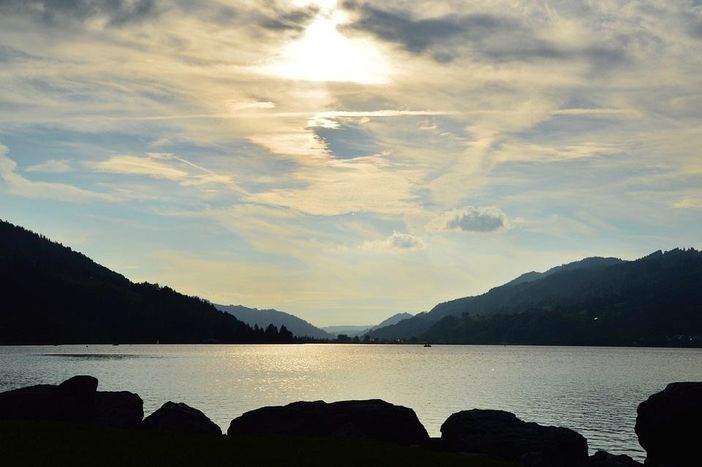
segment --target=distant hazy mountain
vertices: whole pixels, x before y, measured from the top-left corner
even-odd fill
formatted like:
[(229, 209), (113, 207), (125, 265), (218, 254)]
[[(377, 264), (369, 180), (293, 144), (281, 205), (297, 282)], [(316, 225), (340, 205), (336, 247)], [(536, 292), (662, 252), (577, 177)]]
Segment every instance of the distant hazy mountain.
[(183, 295), (167, 287), (145, 283), (135, 284), (123, 276), (96, 263), (83, 255), (34, 233), (0, 220), (0, 289), (2, 297), (0, 308), (0, 344), (124, 343), (191, 343), (214, 342), (232, 343), (247, 342), (290, 342), (293, 334), (276, 330), (256, 331), (233, 316), (217, 310), (210, 304), (198, 298)]
[(323, 330), (335, 336), (342, 334), (352, 337), (361, 335), (375, 327), (372, 325), (339, 325), (337, 326), (328, 326), (322, 327)]
[(439, 304), (430, 311), (392, 325), (371, 331), (372, 338), (390, 340), (426, 340), (455, 343), (495, 343), (593, 345), (675, 345), (702, 346), (702, 252), (676, 249), (665, 253), (657, 252), (635, 261), (624, 261), (614, 258), (591, 258), (557, 267), (543, 273), (530, 272), (478, 296), (462, 298)]
[(329, 326), (321, 328), (327, 332), (334, 335), (344, 334), (353, 337), (362, 335), (374, 329), (395, 324), (405, 319), (411, 318), (415, 315), (408, 313), (398, 313), (386, 319), (377, 325), (356, 325), (358, 326), (350, 325)]
[(332, 339), (334, 336), (300, 318), (288, 313), (272, 309), (267, 309), (263, 310), (259, 309), (245, 307), (240, 305), (214, 305), (220, 310), (231, 314), (240, 320), (252, 326), (256, 325), (262, 328), (266, 328), (270, 323), (277, 327), (284, 326), (297, 337), (309, 337), (319, 339)]

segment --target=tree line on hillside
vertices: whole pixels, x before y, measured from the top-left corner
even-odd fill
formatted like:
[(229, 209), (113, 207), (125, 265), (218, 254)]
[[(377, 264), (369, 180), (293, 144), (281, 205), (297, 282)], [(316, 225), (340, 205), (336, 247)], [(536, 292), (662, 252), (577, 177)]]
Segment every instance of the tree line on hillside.
[(103, 267), (81, 254), (20, 227), (0, 221), (0, 282), (3, 286), (2, 307), (0, 314), (0, 344), (137, 343), (286, 343), (294, 341), (292, 334), (284, 327), (253, 328), (201, 299), (181, 294), (170, 288), (148, 283), (133, 283), (123, 276)]
[(675, 249), (664, 253), (657, 252), (635, 261), (584, 261), (556, 268), (550, 274), (537, 274), (524, 281), (515, 281), (493, 289), (481, 296), (467, 297), (438, 305), (431, 311), (391, 326), (373, 330), (370, 334), (372, 340), (383, 342), (435, 342), (469, 344), (605, 345), (630, 346), (675, 346), (702, 347), (702, 253), (693, 249)]

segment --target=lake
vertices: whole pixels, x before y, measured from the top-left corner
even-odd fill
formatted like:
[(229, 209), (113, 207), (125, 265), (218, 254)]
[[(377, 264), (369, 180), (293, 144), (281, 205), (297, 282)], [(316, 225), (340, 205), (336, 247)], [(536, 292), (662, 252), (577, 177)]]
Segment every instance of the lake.
[(278, 405), (300, 400), (336, 400), (377, 398), (413, 408), (431, 436), (439, 436), (441, 423), (453, 412), (473, 408), (491, 408), (511, 411), (524, 420), (572, 428), (587, 437), (591, 452), (600, 449), (641, 459), (646, 455), (638, 444), (634, 429), (637, 405), (670, 382), (702, 380), (702, 349), (567, 347), (507, 346), (435, 346), (428, 348), (416, 345), (184, 345), (50, 346), (0, 347), (0, 391), (40, 383), (58, 383), (75, 374), (90, 374), (99, 378), (101, 390), (127, 390), (138, 393), (144, 401), (145, 414), (149, 414), (168, 400), (184, 402), (201, 410), (226, 431), (230, 420), (246, 411), (267, 405)]

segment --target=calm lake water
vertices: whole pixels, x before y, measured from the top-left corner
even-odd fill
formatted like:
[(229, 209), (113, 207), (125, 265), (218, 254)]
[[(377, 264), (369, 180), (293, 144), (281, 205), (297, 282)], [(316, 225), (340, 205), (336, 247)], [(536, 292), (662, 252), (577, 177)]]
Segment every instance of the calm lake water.
[(181, 401), (200, 409), (225, 430), (231, 419), (246, 411), (267, 405), (278, 405), (300, 400), (333, 400), (378, 398), (413, 408), (431, 436), (439, 436), (441, 424), (451, 413), (469, 408), (491, 408), (512, 411), (524, 420), (572, 428), (587, 437), (591, 451), (605, 449), (613, 453), (625, 453), (642, 460), (644, 454), (633, 431), (637, 404), (672, 381), (702, 380), (702, 349), (682, 349), (497, 346), (435, 346), (431, 348), (405, 345), (321, 345), (180, 345), (60, 346), (0, 347), (0, 391), (38, 383), (57, 383), (75, 374), (90, 374), (99, 378), (101, 390), (127, 390), (138, 393), (144, 401), (145, 413), (149, 414), (168, 400)]

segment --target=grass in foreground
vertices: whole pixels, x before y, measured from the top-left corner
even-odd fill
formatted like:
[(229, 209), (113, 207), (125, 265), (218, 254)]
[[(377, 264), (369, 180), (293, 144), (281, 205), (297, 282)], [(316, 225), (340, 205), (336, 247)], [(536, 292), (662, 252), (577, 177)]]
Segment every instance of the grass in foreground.
[(512, 464), (462, 454), (438, 452), (421, 448), (406, 447), (375, 441), (321, 438), (268, 436), (244, 436), (232, 438), (172, 433), (146, 433), (80, 425), (42, 422), (13, 422), (1, 421), (0, 426), (0, 439), (2, 463), (8, 466), (170, 466), (282, 466), (291, 467), (342, 466), (355, 467), (362, 466), (508, 467)]

